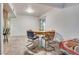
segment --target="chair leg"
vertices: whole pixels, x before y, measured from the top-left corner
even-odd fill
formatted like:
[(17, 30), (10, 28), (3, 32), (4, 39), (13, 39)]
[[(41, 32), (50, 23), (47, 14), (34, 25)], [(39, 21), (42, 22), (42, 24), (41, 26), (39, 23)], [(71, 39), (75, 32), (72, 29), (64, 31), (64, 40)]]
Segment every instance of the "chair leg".
[(30, 44), (26, 45), (26, 47), (32, 44), (31, 42)]

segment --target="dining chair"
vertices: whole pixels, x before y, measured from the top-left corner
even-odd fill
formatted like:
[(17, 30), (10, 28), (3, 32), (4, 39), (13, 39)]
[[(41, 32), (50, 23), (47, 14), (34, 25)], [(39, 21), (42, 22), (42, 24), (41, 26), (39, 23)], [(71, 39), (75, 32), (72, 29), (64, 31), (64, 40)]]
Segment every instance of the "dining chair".
[(37, 37), (33, 31), (27, 31), (27, 35), (28, 39), (32, 39), (32, 41), (36, 40), (38, 37), (38, 35)]
[(27, 45), (26, 46), (26, 47), (31, 46), (29, 45), (35, 46), (34, 42), (37, 38), (38, 40), (38, 36), (35, 35), (33, 31), (27, 31), (27, 34), (28, 42), (31, 42)]

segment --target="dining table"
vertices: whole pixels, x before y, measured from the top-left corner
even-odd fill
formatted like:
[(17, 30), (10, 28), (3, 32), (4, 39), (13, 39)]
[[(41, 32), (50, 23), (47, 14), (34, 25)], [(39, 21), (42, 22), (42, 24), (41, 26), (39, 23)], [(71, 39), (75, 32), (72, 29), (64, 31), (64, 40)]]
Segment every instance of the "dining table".
[(45, 48), (45, 50), (48, 44), (48, 41), (52, 39), (53, 37), (54, 39), (55, 31), (38, 31), (36, 32), (37, 31), (34, 32), (36, 36), (37, 35), (39, 37), (38, 40), (38, 46), (41, 48)]

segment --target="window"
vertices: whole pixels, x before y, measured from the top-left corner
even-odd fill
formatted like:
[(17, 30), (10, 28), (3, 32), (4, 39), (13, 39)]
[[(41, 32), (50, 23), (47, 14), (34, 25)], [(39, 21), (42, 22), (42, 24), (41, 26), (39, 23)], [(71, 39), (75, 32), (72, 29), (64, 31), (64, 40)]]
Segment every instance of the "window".
[(45, 31), (45, 27), (46, 21), (45, 17), (44, 17), (40, 19), (40, 31)]

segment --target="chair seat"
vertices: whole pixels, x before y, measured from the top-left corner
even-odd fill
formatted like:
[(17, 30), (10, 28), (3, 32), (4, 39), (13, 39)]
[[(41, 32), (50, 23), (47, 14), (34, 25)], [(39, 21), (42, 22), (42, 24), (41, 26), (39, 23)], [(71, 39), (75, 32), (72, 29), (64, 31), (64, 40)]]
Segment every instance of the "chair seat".
[(28, 38), (34, 40), (38, 38), (39, 37), (30, 37)]

